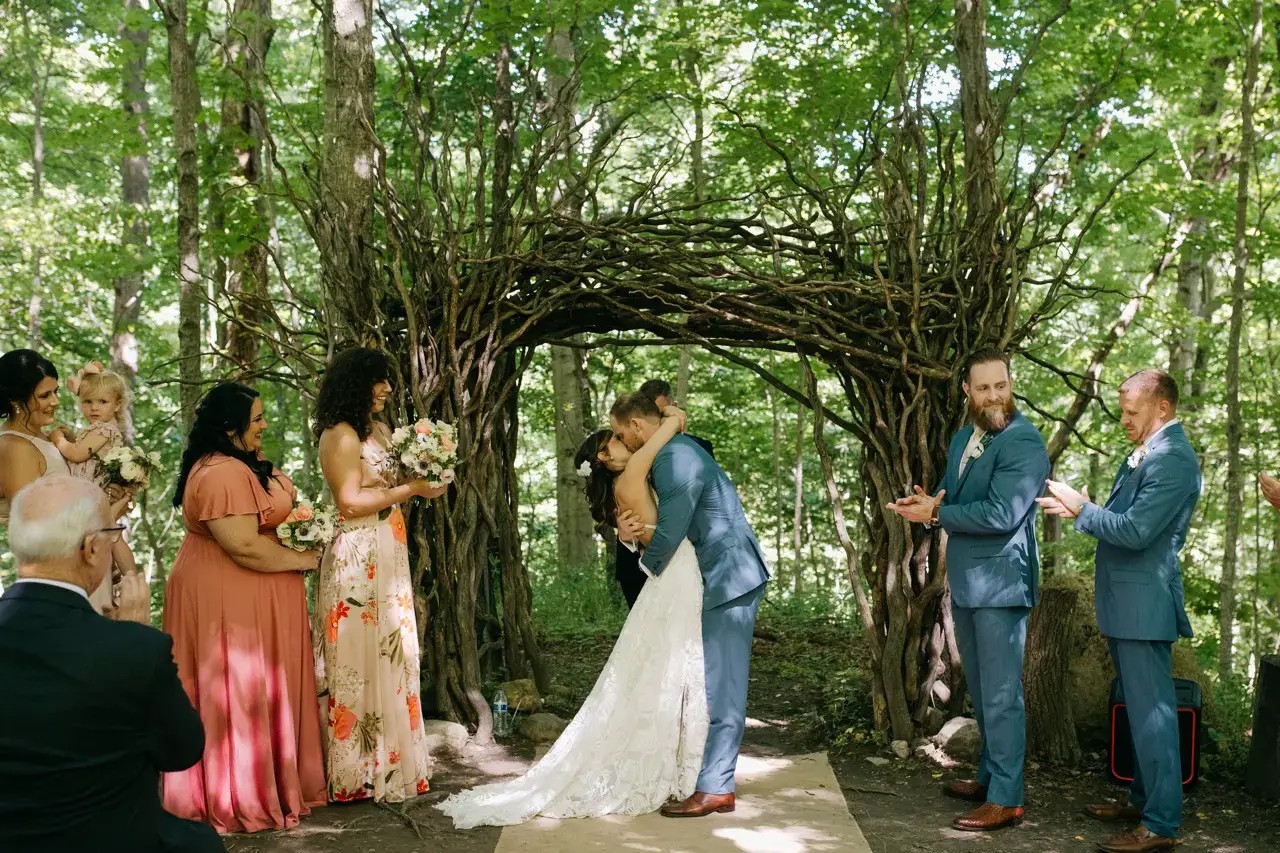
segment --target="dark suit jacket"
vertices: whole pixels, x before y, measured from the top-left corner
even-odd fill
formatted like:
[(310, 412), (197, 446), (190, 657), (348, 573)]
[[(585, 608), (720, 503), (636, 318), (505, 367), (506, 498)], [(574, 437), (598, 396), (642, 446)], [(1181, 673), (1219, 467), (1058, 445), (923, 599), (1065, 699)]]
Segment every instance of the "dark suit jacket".
[[(631, 550), (620, 542), (615, 544), (615, 576), (622, 587), (629, 608), (633, 606), (647, 577), (639, 567), (639, 553)], [(713, 445), (709, 440), (693, 435), (687, 435), (714, 459)]]
[(8, 853), (60, 853), (64, 851), (103, 851), (222, 850), (213, 829), (176, 819), (162, 810), (158, 792), (159, 772), (185, 769), (201, 758), (205, 742), (201, 721), (179, 682), (170, 636), (147, 626), (103, 618), (76, 592), (43, 584), (17, 583), (0, 596), (0, 851)]

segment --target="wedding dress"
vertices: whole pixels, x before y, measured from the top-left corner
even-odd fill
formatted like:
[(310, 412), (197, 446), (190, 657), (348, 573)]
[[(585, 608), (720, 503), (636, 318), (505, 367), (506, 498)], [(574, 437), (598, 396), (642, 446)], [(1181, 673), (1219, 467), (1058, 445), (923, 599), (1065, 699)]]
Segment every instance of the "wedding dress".
[(673, 796), (680, 800), (694, 793), (709, 725), (705, 687), (701, 624), (702, 580), (693, 546), (686, 539), (661, 575), (647, 581), (627, 620), (605, 666), (585, 703), (546, 755), (522, 777), (459, 792), (437, 805), (461, 830), (483, 825), (514, 825), (539, 816), (561, 818), (654, 812)]

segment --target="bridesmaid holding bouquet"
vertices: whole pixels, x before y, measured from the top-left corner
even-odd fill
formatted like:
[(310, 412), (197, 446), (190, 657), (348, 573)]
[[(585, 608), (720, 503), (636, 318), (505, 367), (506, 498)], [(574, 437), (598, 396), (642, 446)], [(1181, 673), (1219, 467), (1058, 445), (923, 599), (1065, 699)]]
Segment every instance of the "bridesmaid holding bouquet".
[(398, 803), (427, 791), (431, 764), (422, 727), (418, 638), (404, 518), (398, 505), (416, 496), (434, 499), (449, 487), (415, 478), (394, 486), (388, 472), (396, 466), (388, 459), (391, 433), (375, 416), (383, 411), (391, 391), (389, 363), (380, 351), (356, 347), (337, 354), (327, 369), (317, 398), (315, 431), (318, 437), (322, 470), (342, 519), (334, 545), (327, 551), (320, 569), (314, 629), (321, 713), (325, 718), (325, 757), (330, 801), (374, 800)]

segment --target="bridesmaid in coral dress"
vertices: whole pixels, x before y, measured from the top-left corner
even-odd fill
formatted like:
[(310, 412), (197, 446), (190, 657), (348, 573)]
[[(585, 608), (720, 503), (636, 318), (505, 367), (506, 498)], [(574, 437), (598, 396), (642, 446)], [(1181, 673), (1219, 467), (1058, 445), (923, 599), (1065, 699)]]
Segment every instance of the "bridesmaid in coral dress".
[(383, 472), (390, 432), (372, 417), (383, 410), (391, 390), (387, 359), (375, 350), (357, 348), (338, 353), (327, 370), (316, 403), (316, 423), (322, 468), (344, 522), (322, 565), (317, 592), (315, 639), (321, 703), (326, 719), (325, 750), (330, 799), (337, 801), (363, 800), (400, 802), (427, 791), (430, 763), (423, 730), (420, 702), (419, 649), (404, 519), (398, 504), (416, 496), (435, 498), (448, 487), (431, 488), (423, 479), (392, 486)]
[(273, 530), (290, 513), (296, 493), (291, 481), (260, 454), (265, 423), (261, 398), (253, 388), (226, 382), (212, 389), (200, 404), (185, 450), (174, 503), (181, 508), (187, 532), (167, 583), (163, 620), (164, 630), (172, 636), (180, 678), (205, 727), (206, 745), (203, 759), (188, 770), (164, 775), (164, 806), (175, 815), (209, 823), (220, 833), (292, 828), (312, 807), (326, 804), (319, 714), (315, 701), (315, 675), (303, 572), (317, 568), (320, 551), (297, 552), (281, 545)]

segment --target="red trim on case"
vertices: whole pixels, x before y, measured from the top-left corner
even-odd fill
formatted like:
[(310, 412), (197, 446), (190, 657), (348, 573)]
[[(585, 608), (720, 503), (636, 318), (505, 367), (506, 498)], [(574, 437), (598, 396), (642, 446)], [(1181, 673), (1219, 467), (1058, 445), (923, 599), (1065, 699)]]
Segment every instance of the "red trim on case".
[[(1116, 769), (1115, 762), (1117, 735), (1117, 725), (1118, 709), (1127, 707), (1126, 703), (1118, 703), (1112, 706), (1111, 721), (1111, 747), (1109, 751), (1110, 770), (1113, 777), (1124, 782), (1132, 782), (1134, 777), (1121, 775)], [(1192, 720), (1191, 731), (1191, 755), (1196, 755), (1198, 731), (1198, 714), (1196, 709), (1180, 707), (1176, 709), (1178, 714), (1186, 713), (1191, 715)], [(1196, 762), (1192, 761), (1187, 771), (1189, 775), (1180, 782), (1184, 785), (1189, 784), (1194, 776)], [(1133, 758), (1136, 765), (1136, 753)]]

